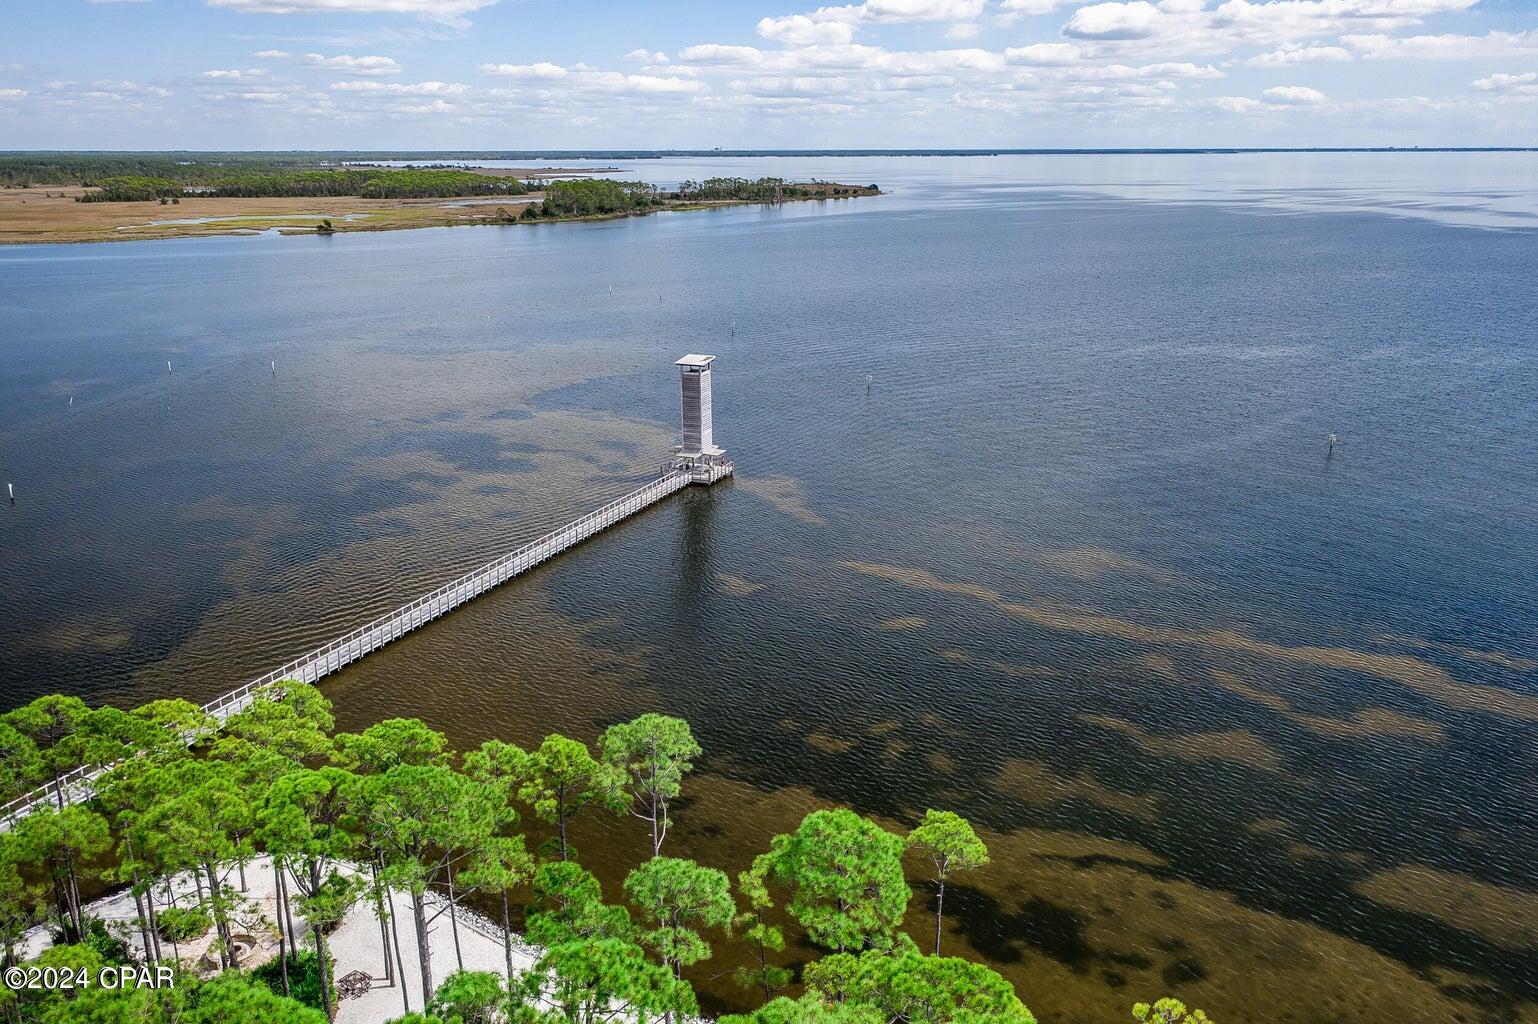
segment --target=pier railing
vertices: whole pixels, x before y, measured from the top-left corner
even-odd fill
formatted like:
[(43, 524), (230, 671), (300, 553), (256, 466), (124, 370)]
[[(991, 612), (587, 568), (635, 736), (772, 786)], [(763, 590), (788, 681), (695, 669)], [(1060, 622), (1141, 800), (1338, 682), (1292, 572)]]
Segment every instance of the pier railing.
[[(312, 683), (497, 586), (690, 484), (698, 475), (689, 468), (671, 468), (655, 480), (452, 581), (403, 606), (250, 681), (204, 705), (201, 709), (220, 723), (252, 704), (268, 686), (288, 680)], [(94, 781), (113, 766), (88, 765), (62, 775), (57, 781), (0, 805), (0, 831), (6, 831), (18, 820), (45, 803), (79, 803), (94, 795)], [(706, 483), (730, 473), (730, 464), (725, 464), (724, 472), (718, 471)]]

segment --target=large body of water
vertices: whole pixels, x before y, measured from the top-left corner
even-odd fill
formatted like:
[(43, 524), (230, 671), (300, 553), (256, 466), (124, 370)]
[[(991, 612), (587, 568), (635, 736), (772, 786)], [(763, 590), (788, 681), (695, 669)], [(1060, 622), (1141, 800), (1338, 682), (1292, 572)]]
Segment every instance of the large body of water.
[[(597, 224), (0, 248), (0, 475), (17, 485), (17, 505), (0, 509), (0, 708), (55, 690), (125, 705), (168, 694), (207, 698), (634, 485), (654, 472), (676, 433), (676, 356), (715, 352), (717, 435), (739, 466), (734, 482), (689, 491), (324, 683), (344, 727), (417, 714), (467, 747), (493, 735), (528, 743), (555, 729), (590, 739), (607, 723), (653, 708), (688, 717), (707, 751), (669, 847), (735, 870), (813, 807), (843, 803), (904, 827), (929, 806), (959, 809), (985, 830), (995, 862), (952, 889), (947, 945), (992, 961), (1044, 1021), (1123, 1020), (1130, 1002), (1173, 990), (1226, 1022), (1538, 1021), (1538, 154), (1302, 155), (638, 161), (629, 173), (664, 182), (719, 173), (878, 182), (879, 199), (658, 216)], [(645, 847), (632, 822), (590, 821), (576, 838), (612, 886)], [(717, 1006), (740, 998), (720, 979), (704, 982)], [(922, 936), (927, 905), (921, 889), (909, 919)]]

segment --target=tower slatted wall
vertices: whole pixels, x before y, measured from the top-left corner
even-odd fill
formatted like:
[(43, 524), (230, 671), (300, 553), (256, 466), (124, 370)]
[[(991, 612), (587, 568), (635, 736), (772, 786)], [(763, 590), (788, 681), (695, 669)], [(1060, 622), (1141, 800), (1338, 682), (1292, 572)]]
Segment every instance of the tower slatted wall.
[(711, 377), (709, 369), (702, 372), (683, 372), (681, 382), (682, 406), (683, 448), (689, 451), (702, 451), (713, 446), (711, 402)]

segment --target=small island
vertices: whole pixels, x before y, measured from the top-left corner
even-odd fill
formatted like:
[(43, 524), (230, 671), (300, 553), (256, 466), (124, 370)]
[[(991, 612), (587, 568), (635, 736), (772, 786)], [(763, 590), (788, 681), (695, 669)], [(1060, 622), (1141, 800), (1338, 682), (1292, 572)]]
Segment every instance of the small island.
[(611, 169), (449, 167), (402, 167), (341, 161), (219, 156), (203, 159), (178, 159), (156, 155), (52, 155), (0, 157), (0, 244), (136, 240), (266, 232), (328, 236), (351, 232), (470, 225), (501, 225), (610, 218), (737, 205), (833, 200), (881, 194), (878, 186), (762, 178), (711, 178), (666, 189), (644, 182), (590, 176)]

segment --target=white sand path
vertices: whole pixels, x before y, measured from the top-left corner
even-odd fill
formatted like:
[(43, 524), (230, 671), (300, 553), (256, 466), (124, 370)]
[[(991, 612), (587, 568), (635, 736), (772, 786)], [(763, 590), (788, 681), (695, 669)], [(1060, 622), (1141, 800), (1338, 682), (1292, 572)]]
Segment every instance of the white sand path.
[[(410, 1010), (423, 1011), (421, 978), (409, 893), (391, 891), (403, 963), (397, 966), (394, 982), (387, 982), (379, 922), (371, 898), (355, 903), (329, 940), (338, 980), (360, 970), (372, 980), (367, 992), (339, 1001), (336, 1024), (382, 1024)], [(436, 986), (463, 964), (464, 969), (505, 974), (504, 948), (499, 927), (460, 905), (454, 913), (458, 920), (459, 951), (457, 957), (447, 900), (431, 892), (428, 897), (429, 937), (433, 981)], [(241, 966), (248, 969), (277, 958), (278, 947), (276, 890), (270, 858), (260, 857), (245, 866), (247, 888), (240, 893), (254, 905), (255, 914), (238, 916), (232, 931), (252, 939), (250, 951), (242, 953)], [(130, 943), (137, 956), (144, 954), (135, 901), (125, 890), (93, 902), (85, 909), (87, 916), (107, 922), (110, 929)], [(210, 934), (179, 946), (183, 963), (194, 967), (206, 959), (207, 973), (215, 973), (210, 949), (214, 935)], [(23, 958), (32, 959), (52, 945), (46, 926), (30, 930), (21, 944)], [(170, 880), (177, 904), (190, 907), (196, 899), (197, 885), (189, 873)], [(515, 933), (513, 955), (515, 974), (530, 969), (540, 951), (524, 945)], [(302, 945), (311, 946), (302, 916), (295, 912), (294, 921)], [(231, 868), (220, 882), (240, 891), (238, 872)], [(167, 889), (162, 885), (156, 887), (157, 907), (164, 908)], [(172, 956), (171, 944), (161, 941), (163, 955)]]

